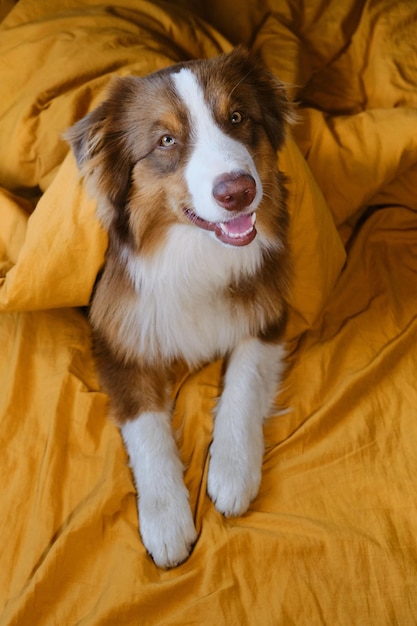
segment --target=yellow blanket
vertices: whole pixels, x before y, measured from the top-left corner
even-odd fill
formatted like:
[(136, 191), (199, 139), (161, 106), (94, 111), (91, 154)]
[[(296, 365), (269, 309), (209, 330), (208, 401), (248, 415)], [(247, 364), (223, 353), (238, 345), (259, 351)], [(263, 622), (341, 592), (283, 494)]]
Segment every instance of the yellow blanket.
[[(147, 1), (143, 0), (5, 0), (0, 7), (0, 500), (0, 625), (211, 625), (288, 626), (415, 625), (417, 618), (417, 39), (417, 6), (414, 0), (312, 0), (304, 3), (288, 0)], [(84, 308), (104, 257), (107, 239), (95, 217), (95, 203), (85, 195), (62, 133), (101, 99), (114, 75), (145, 74), (183, 59), (213, 56), (242, 42), (259, 51), (272, 71), (286, 82), (299, 107), (299, 121), (281, 157), (281, 166), (290, 178), (291, 244), (296, 268), (287, 336), (289, 355), (285, 385), (277, 399), (280, 409), (265, 425), (266, 449), (261, 490), (245, 517), (224, 520), (206, 495), (208, 452), (212, 427), (210, 413), (219, 392), (221, 364), (217, 362), (184, 379), (178, 391), (174, 420), (199, 537), (189, 561), (170, 572), (157, 569), (140, 543), (134, 489), (120, 435), (106, 416), (106, 399), (98, 388)]]

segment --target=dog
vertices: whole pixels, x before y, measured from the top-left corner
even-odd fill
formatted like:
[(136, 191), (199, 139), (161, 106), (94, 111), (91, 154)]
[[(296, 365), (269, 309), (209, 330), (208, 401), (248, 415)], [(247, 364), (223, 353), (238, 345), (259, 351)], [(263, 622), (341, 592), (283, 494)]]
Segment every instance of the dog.
[(187, 559), (197, 539), (180, 457), (171, 425), (173, 370), (180, 364), (194, 370), (215, 359), (223, 358), (226, 365), (222, 393), (216, 406), (209, 465), (207, 491), (217, 510), (227, 516), (242, 516), (259, 491), (264, 448), (263, 422), (271, 410), (283, 372), (285, 353), (283, 342), (291, 269), (288, 241), (287, 182), (276, 161), (294, 112), (284, 86), (248, 51), (239, 47), (228, 53), (209, 59), (185, 61), (144, 77), (130, 76), (115, 78), (104, 101), (77, 123), (65, 134), (90, 194), (97, 198), (97, 215), (110, 236), (105, 263), (94, 290), (89, 311), (99, 381), (110, 399), (111, 413), (120, 428), (137, 488), (140, 532), (147, 551), (160, 568), (174, 567)]

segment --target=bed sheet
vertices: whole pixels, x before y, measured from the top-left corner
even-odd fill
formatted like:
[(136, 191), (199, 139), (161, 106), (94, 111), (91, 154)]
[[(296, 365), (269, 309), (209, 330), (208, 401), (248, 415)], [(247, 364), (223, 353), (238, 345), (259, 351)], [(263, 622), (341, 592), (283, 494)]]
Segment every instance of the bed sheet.
[[(217, 624), (258, 626), (413, 625), (417, 623), (417, 409), (417, 74), (416, 5), (414, 1), (316, 0), (306, 3), (287, 0), (192, 2), (129, 0), (8, 0), (0, 8), (0, 418), (1, 530), (0, 625), (156, 625)], [(146, 74), (180, 60), (214, 56), (239, 42), (257, 51), (298, 103), (299, 120), (278, 160), (289, 179), (290, 240), (294, 263), (294, 283), (289, 302), (287, 371), (274, 414), (265, 424), (266, 447), (260, 493), (245, 516), (227, 520), (217, 512), (206, 494), (208, 451), (212, 429), (211, 413), (221, 387), (221, 361), (180, 379), (173, 416), (199, 538), (189, 561), (169, 572), (156, 568), (140, 541), (134, 487), (119, 432), (107, 418), (107, 402), (97, 383), (85, 310), (105, 253), (108, 238), (95, 217), (95, 203), (84, 191), (62, 133), (102, 99), (114, 75)]]

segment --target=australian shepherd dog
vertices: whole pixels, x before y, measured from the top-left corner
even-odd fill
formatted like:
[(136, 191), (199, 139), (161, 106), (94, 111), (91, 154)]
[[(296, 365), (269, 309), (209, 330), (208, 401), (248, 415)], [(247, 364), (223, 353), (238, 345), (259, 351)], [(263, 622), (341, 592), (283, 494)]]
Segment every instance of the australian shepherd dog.
[(272, 408), (283, 369), (283, 336), (290, 271), (287, 243), (286, 181), (277, 164), (292, 111), (284, 86), (247, 51), (239, 48), (216, 58), (181, 63), (144, 77), (130, 76), (116, 79), (103, 102), (68, 131), (67, 137), (90, 193), (97, 199), (98, 216), (110, 236), (106, 259), (92, 298), (90, 316), (99, 380), (110, 399), (111, 413), (120, 428), (129, 457), (138, 494), (140, 530), (144, 545), (158, 566), (173, 567), (187, 558), (197, 538), (182, 466), (171, 424), (173, 372), (180, 364), (194, 370), (215, 359), (224, 358), (225, 368), (222, 393), (216, 406), (210, 456), (207, 491), (217, 510), (227, 516), (243, 515), (259, 490), (264, 447), (262, 423)]

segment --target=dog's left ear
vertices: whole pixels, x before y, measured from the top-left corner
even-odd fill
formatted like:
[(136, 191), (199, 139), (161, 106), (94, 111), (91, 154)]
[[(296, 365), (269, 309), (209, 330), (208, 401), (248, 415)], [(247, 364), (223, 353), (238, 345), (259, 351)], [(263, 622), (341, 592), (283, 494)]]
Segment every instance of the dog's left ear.
[(263, 112), (265, 125), (272, 144), (275, 150), (279, 150), (282, 146), (284, 142), (288, 125), (294, 124), (296, 121), (295, 105), (289, 99), (287, 90), (285, 84), (267, 70), (263, 69), (258, 78), (259, 82), (259, 88), (263, 104)]
[(284, 142), (287, 126), (296, 122), (295, 104), (290, 101), (285, 84), (276, 77), (265, 65), (260, 55), (256, 52), (249, 51), (245, 46), (238, 46), (231, 52), (231, 57), (235, 56), (239, 60), (242, 65), (241, 71), (255, 89), (261, 106), (264, 119), (264, 124), (272, 145), (275, 150), (279, 150)]

